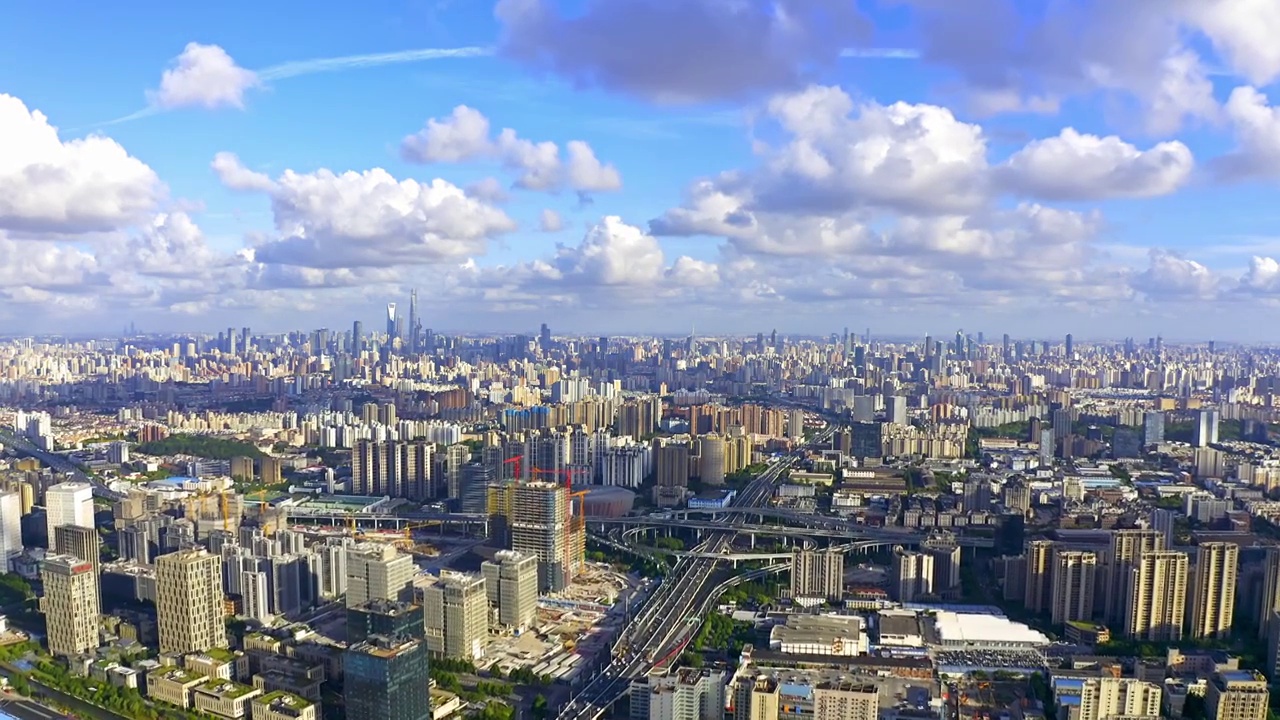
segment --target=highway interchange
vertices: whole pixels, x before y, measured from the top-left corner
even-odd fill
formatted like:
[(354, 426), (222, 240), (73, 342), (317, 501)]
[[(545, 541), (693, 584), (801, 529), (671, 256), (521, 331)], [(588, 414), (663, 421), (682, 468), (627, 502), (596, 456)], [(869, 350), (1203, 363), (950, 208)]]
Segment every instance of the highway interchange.
[[(676, 657), (701, 624), (703, 617), (724, 587), (708, 587), (720, 560), (703, 557), (681, 557), (616, 641), (613, 660), (600, 670), (560, 712), (558, 717), (567, 720), (596, 720), (629, 689), (632, 679), (640, 677)], [(782, 473), (791, 467), (796, 458), (788, 456), (774, 461), (767, 470), (746, 486), (733, 500), (733, 507), (762, 507), (767, 504)], [(737, 534), (733, 529), (746, 523), (747, 515), (740, 515), (721, 530), (713, 533), (693, 550), (701, 552), (722, 553), (731, 549)], [(829, 429), (813, 440), (814, 444), (827, 442), (833, 431)], [(784, 566), (779, 565), (769, 569), (775, 570)], [(729, 583), (747, 579), (736, 578)]]

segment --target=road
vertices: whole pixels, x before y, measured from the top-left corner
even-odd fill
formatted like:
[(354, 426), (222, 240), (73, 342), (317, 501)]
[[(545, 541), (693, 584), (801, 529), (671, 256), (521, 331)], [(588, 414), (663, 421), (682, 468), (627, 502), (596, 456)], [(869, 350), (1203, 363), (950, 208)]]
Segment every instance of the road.
[[(598, 672), (560, 712), (558, 717), (564, 720), (596, 720), (629, 689), (632, 680), (676, 658), (701, 623), (702, 619), (721, 588), (707, 586), (720, 560), (701, 557), (681, 557), (638, 615), (623, 632), (615, 645), (615, 657), (609, 665)], [(788, 456), (777, 461), (736, 495), (732, 504), (736, 507), (763, 507), (769, 502), (778, 478), (794, 464), (796, 458)], [(745, 514), (729, 523), (694, 549), (700, 552), (724, 553), (730, 549), (736, 536), (733, 528), (746, 522)], [(832, 437), (833, 429), (828, 429), (812, 440), (816, 445)]]
[(94, 495), (114, 501), (122, 499), (123, 495), (112, 490), (100, 481), (89, 477), (78, 467), (64, 456), (54, 453), (50, 453), (40, 449), (24, 437), (15, 434), (12, 430), (5, 429), (0, 431), (0, 443), (22, 454), (36, 458), (48, 466), (56, 472), (60, 472), (70, 476), (68, 480), (87, 483), (93, 486)]

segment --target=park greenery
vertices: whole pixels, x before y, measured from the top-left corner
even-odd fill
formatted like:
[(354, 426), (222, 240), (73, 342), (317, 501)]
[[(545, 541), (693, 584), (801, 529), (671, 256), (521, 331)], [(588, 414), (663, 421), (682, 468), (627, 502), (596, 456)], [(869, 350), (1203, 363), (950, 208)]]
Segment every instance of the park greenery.
[[(209, 716), (167, 705), (155, 705), (146, 700), (138, 689), (117, 687), (109, 683), (73, 675), (61, 664), (47, 657), (42, 657), (37, 660), (29, 678), (22, 679), (23, 686), (30, 692), (31, 688), (28, 682), (38, 684), (61, 692), (121, 716), (137, 720), (208, 720)], [(23, 692), (17, 683), (12, 681), (17, 692)], [(14, 678), (23, 677), (15, 673)]]
[(258, 459), (265, 457), (264, 453), (251, 443), (212, 436), (184, 434), (176, 434), (160, 440), (144, 443), (138, 446), (138, 452), (150, 455), (188, 455), (202, 458), (220, 460), (229, 460), (236, 457), (247, 457)]
[(703, 652), (708, 651), (724, 652), (732, 656), (738, 654), (744, 645), (756, 642), (756, 632), (752, 623), (735, 620), (729, 616), (718, 613), (710, 613), (691, 643), (692, 650)]
[(777, 582), (769, 581), (752, 581), (730, 588), (721, 596), (721, 600), (725, 603), (740, 605), (752, 604), (758, 606), (775, 602), (780, 595), (780, 586)]
[(0, 577), (0, 607), (6, 607), (23, 603), (35, 597), (34, 591), (29, 581), (14, 573), (2, 573)]

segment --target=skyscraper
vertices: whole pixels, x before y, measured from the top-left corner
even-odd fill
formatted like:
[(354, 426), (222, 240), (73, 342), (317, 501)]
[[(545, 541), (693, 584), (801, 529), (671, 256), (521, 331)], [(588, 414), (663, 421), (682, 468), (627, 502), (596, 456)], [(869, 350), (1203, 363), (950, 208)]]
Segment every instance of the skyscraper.
[(1237, 585), (1239, 546), (1230, 542), (1204, 542), (1197, 545), (1194, 575), (1190, 633), (1190, 638), (1223, 637), (1229, 635), (1232, 627)]
[(374, 635), (411, 637), (425, 640), (425, 616), (423, 607), (415, 603), (374, 600), (358, 607), (347, 608), (347, 641), (349, 645), (354, 645)]
[(1095, 586), (1097, 571), (1097, 557), (1095, 553), (1086, 551), (1066, 551), (1057, 553), (1054, 559), (1054, 568), (1052, 584), (1051, 622), (1056, 625), (1079, 620), (1089, 620), (1093, 613)]
[(1131, 584), (1127, 599), (1130, 604), (1125, 623), (1126, 635), (1131, 639), (1155, 642), (1176, 642), (1182, 638), (1188, 584), (1189, 564), (1187, 553), (1162, 550), (1152, 550), (1141, 554), (1131, 572)]
[(1073, 338), (1072, 334), (1067, 334), (1065, 337), (1064, 347), (1066, 359), (1070, 359), (1074, 357), (1074, 351)]
[(547, 482), (531, 482), (512, 487), (511, 549), (538, 557), (540, 590), (545, 592), (563, 589), (580, 569), (583, 561), (584, 541), (571, 522), (568, 489), (561, 485)]
[(202, 549), (188, 549), (160, 556), (156, 560), (156, 576), (157, 610), (160, 652), (182, 654), (205, 651), (211, 648), (228, 646), (223, 610), (222, 559)]
[(363, 349), (363, 326), (361, 321), (357, 320), (353, 322), (352, 332), (351, 349), (352, 353), (359, 354)]
[(1026, 545), (1026, 567), (1025, 571), (1026, 583), (1024, 601), (1025, 608), (1032, 612), (1041, 612), (1050, 609), (1052, 591), (1054, 542), (1048, 540), (1035, 540)]
[(934, 574), (933, 557), (927, 554), (909, 550), (897, 545), (893, 551), (892, 581), (897, 601), (902, 602), (911, 602), (933, 593), (932, 585)]
[(93, 490), (91, 484), (79, 482), (65, 482), (50, 486), (46, 492), (45, 500), (47, 515), (47, 530), (50, 544), (55, 536), (55, 528), (62, 525), (72, 525), (94, 529)]
[(937, 532), (929, 535), (920, 545), (920, 552), (929, 555), (932, 559), (933, 573), (932, 592), (937, 595), (950, 598), (960, 593), (961, 563), (961, 550), (954, 534), (947, 532)]
[(535, 617), (538, 592), (538, 564), (537, 557), (510, 550), (503, 550), (496, 553), (494, 559), (483, 561), (481, 568), (485, 583), (488, 604), (497, 610), (499, 624), (503, 626), (520, 629), (530, 627)]
[(346, 604), (348, 608), (358, 607), (376, 599), (408, 602), (413, 600), (413, 579), (415, 567), (411, 556), (401, 553), (392, 545), (373, 543), (362, 543), (347, 548), (346, 567)]
[(348, 649), (343, 657), (345, 712), (348, 720), (431, 720), (429, 663), (426, 642), (417, 639), (374, 635)]
[(791, 594), (792, 598), (805, 597), (819, 597), (829, 599), (839, 599), (844, 593), (844, 553), (835, 547), (823, 550), (799, 549), (793, 552), (791, 562)]
[(1132, 608), (1131, 593), (1133, 586), (1133, 571), (1143, 553), (1164, 549), (1164, 536), (1156, 530), (1128, 529), (1114, 531), (1111, 535), (1103, 569), (1105, 605), (1103, 615), (1105, 621), (1118, 627), (1124, 623)]
[(387, 309), (386, 332), (388, 341), (393, 340), (397, 335), (397, 326), (396, 303), (392, 302), (387, 304)]
[(20, 493), (12, 491), (0, 492), (0, 565), (0, 570), (6, 572), (10, 570), (9, 563), (23, 552), (21, 533), (22, 499)]
[(424, 590), (425, 629), (428, 647), (434, 656), (474, 660), (482, 656), (488, 641), (488, 596), (483, 576), (442, 570), (439, 579)]
[(1156, 410), (1144, 412), (1143, 421), (1143, 441), (1145, 446), (1155, 445), (1164, 442), (1165, 428), (1165, 419), (1163, 411)]
[(97, 576), (91, 563), (70, 555), (50, 554), (41, 562), (41, 577), (45, 591), (40, 601), (41, 611), (46, 615), (48, 647), (51, 653), (57, 656), (68, 656), (91, 652), (99, 646), (99, 609)]
[(50, 543), (54, 553), (73, 556), (92, 565), (94, 574), (95, 592), (99, 592), (99, 604), (100, 602), (101, 552), (101, 537), (96, 529), (70, 525), (63, 525), (56, 528)]
[(1203, 409), (1198, 412), (1194, 442), (1196, 447), (1205, 447), (1218, 442), (1219, 424), (1219, 412), (1215, 409)]
[(416, 354), (418, 350), (418, 341), (417, 294), (416, 289), (412, 289), (410, 295), (410, 301), (407, 330), (408, 336), (407, 340), (408, 350), (411, 354)]

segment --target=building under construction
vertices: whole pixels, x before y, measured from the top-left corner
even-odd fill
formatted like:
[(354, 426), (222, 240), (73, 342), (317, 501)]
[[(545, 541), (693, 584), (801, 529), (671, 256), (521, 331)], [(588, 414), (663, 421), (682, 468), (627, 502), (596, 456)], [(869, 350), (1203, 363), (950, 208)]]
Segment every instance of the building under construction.
[(586, 493), (572, 493), (571, 488), (553, 482), (537, 481), (528, 482), (507, 481), (489, 486), (488, 492), (488, 511), (490, 518), (491, 537), (500, 545), (538, 558), (539, 591), (544, 593), (562, 590), (581, 572), (585, 557), (585, 522), (580, 497)]

